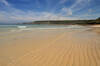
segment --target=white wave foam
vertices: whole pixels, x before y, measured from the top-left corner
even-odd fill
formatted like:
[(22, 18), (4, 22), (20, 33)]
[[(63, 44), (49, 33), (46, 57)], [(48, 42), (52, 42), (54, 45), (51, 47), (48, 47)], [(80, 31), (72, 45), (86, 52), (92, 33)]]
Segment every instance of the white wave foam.
[(65, 29), (67, 27), (64, 27), (60, 28), (35, 28), (38, 29), (45, 29), (43, 30), (48, 29)]
[(17, 32), (26, 31), (39, 30), (49, 30), (47, 29), (51, 30), (62, 29), (87, 29), (89, 28), (85, 26), (73, 25), (68, 25), (70, 26), (58, 27), (33, 27), (21, 26), (16, 26), (20, 29), (11, 30), (11, 32)]
[(18, 28), (23, 29), (27, 28), (27, 26), (17, 26)]

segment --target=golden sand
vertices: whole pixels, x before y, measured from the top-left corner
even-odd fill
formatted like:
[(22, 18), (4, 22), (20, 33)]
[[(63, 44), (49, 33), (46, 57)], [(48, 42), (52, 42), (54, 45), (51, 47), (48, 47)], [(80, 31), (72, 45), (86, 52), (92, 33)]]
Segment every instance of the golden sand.
[(69, 29), (47, 29), (43, 30), (36, 30), (24, 32), (15, 33), (3, 36), (0, 37), (0, 66), (100, 66), (100, 35), (93, 31), (88, 31), (83, 29), (79, 30), (73, 29), (75, 30)]

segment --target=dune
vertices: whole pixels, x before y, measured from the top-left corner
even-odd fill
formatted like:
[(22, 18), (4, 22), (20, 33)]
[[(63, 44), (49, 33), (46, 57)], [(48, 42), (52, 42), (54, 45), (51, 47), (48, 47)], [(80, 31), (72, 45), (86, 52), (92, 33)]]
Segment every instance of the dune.
[(4, 36), (1, 38), (0, 39), (1, 40), (0, 45), (0, 66), (100, 66), (100, 35), (92, 31), (90, 31), (82, 29), (74, 30), (76, 29), (53, 29), (49, 30), (47, 29), (43, 30), (39, 29), (41, 30), (35, 30), (27, 32), (23, 32), (12, 34), (7, 35), (9, 36)]

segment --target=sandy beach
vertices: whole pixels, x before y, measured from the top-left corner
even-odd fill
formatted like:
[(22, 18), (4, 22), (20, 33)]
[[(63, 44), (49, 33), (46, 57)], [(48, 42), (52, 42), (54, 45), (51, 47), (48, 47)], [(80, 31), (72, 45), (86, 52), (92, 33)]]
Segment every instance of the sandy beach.
[(57, 29), (41, 29), (33, 30), (29, 31), (15, 32), (5, 35), (1, 35), (0, 38), (0, 66), (100, 66), (100, 33), (99, 34), (98, 31), (100, 32), (100, 29), (99, 27), (95, 27), (98, 29), (94, 29), (94, 27), (91, 27), (91, 29)]

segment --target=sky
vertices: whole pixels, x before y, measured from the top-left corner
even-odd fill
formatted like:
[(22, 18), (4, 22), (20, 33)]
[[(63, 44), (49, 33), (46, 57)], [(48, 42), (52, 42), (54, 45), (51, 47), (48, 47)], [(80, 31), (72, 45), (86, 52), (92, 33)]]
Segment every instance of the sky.
[(85, 19), (95, 19), (99, 17), (100, 17), (100, 0), (0, 0), (0, 23), (13, 23), (28, 22), (40, 20), (70, 20)]

